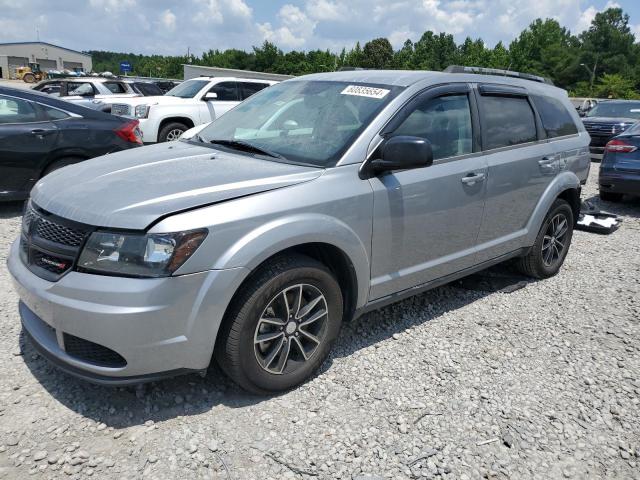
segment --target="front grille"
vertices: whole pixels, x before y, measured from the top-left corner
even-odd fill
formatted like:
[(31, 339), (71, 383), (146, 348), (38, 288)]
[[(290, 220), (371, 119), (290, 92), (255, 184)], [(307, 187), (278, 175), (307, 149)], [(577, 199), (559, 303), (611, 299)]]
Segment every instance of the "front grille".
[(22, 260), (33, 273), (49, 281), (55, 281), (72, 268), (86, 237), (90, 234), (92, 227), (80, 224), (59, 218), (37, 207), (30, 202), (25, 211), (22, 223), (22, 231), (20, 243), (20, 256)]
[(628, 125), (622, 125), (619, 123), (615, 123), (607, 122), (607, 123), (584, 122), (585, 128), (590, 135), (603, 136), (611, 136), (619, 134), (626, 130), (628, 127)]
[(86, 232), (81, 230), (67, 227), (50, 221), (44, 218), (41, 218), (38, 223), (35, 232), (40, 238), (56, 243), (68, 246), (79, 247), (83, 242)]
[(112, 104), (111, 107), (111, 114), (123, 116), (130, 115), (130, 109), (129, 105), (123, 104)]
[(121, 368), (127, 365), (126, 360), (118, 353), (106, 347), (72, 335), (65, 333), (63, 335), (65, 352), (69, 355), (77, 358), (80, 360), (99, 366), (115, 368)]

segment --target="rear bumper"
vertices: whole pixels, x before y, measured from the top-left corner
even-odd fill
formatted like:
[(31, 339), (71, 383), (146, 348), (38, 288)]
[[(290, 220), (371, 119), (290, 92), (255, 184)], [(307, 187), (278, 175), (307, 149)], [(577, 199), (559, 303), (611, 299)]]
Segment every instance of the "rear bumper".
[(603, 172), (601, 170), (599, 178), (599, 189), (602, 191), (616, 193), (635, 195), (640, 195), (640, 174)]

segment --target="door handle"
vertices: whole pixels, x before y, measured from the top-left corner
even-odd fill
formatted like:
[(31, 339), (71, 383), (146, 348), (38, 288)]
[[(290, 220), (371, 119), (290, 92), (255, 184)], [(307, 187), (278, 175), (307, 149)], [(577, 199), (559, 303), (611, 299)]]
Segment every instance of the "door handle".
[(39, 137), (42, 137), (46, 135), (51, 135), (49, 134), (55, 133), (51, 130), (39, 129), (35, 129), (31, 131), (31, 134), (35, 135)]
[(475, 183), (479, 183), (484, 181), (485, 179), (485, 174), (483, 173), (470, 173), (461, 179), (461, 182), (466, 185), (474, 185)]
[(554, 155), (552, 156), (545, 156), (541, 158), (537, 163), (541, 166), (547, 166), (552, 164), (558, 160), (556, 156)]

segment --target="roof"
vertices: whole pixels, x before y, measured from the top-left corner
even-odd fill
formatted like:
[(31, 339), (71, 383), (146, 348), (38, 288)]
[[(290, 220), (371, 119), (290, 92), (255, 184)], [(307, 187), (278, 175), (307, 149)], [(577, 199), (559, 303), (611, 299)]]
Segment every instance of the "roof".
[(529, 90), (538, 92), (551, 90), (562, 91), (566, 96), (566, 91), (554, 86), (539, 82), (506, 76), (468, 73), (455, 73), (431, 71), (396, 70), (347, 70), (343, 71), (311, 74), (296, 79), (356, 82), (407, 87), (419, 83), (441, 83), (464, 82), (491, 83), (520, 86), (525, 87)]
[(91, 58), (90, 54), (85, 53), (50, 43), (44, 42), (34, 41), (36, 42), (14, 42), (0, 43), (0, 49), (5, 46), (22, 45), (44, 45), (57, 48), (71, 52)]

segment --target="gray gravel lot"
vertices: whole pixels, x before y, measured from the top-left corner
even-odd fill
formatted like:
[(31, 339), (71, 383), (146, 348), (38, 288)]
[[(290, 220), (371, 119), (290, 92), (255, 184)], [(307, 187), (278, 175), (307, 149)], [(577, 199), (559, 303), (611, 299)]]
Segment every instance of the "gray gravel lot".
[[(603, 206), (625, 217), (621, 229), (608, 237), (577, 231), (563, 271), (552, 279), (530, 283), (511, 294), (470, 289), (474, 281), (445, 286), (368, 315), (344, 327), (333, 355), (316, 378), (296, 390), (277, 397), (262, 398), (245, 395), (215, 370), (206, 377), (188, 376), (158, 383), (139, 391), (96, 387), (60, 373), (39, 357), (21, 336), (17, 304), (3, 261), (9, 245), (18, 233), (20, 208), (16, 205), (0, 207), (0, 242), (2, 254), (0, 301), (0, 478), (108, 478), (331, 479), (428, 478), (471, 479), (640, 478), (640, 287), (640, 202), (639, 198), (621, 205), (607, 204)], [(595, 197), (596, 164), (583, 198)]]

